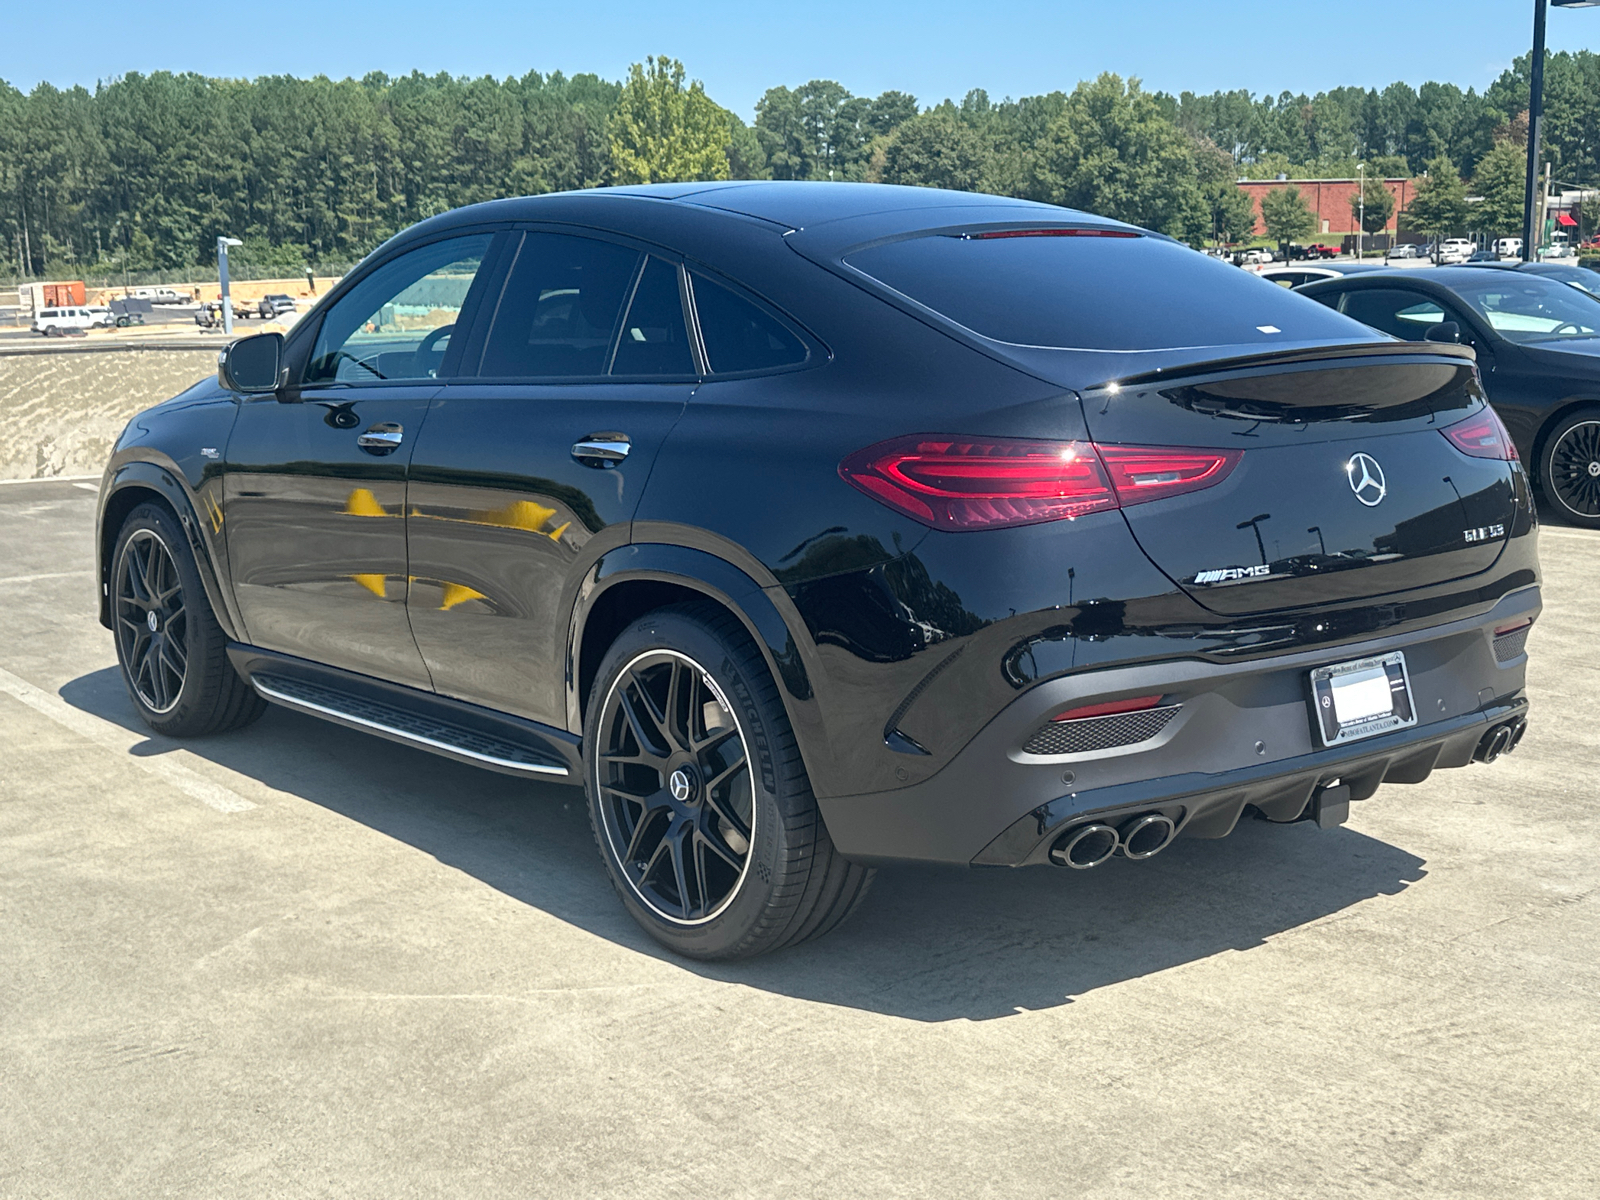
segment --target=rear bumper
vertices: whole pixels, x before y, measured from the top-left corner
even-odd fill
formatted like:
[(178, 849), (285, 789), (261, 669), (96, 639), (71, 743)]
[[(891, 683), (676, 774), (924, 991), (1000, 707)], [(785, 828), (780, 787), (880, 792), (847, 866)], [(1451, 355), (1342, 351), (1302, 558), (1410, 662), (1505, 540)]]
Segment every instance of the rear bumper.
[[(1295, 820), (1318, 788), (1339, 780), (1357, 800), (1370, 796), (1382, 782), (1419, 782), (1435, 769), (1465, 766), (1488, 727), (1526, 715), (1525, 652), (1498, 659), (1493, 630), (1538, 615), (1541, 605), (1537, 587), (1506, 595), (1488, 614), (1411, 633), (1243, 663), (1169, 661), (1065, 676), (1037, 685), (1006, 707), (935, 777), (900, 790), (819, 800), (834, 844), (848, 857), (865, 862), (920, 861), (981, 865), (1028, 865), (1045, 862), (1049, 847), (1063, 831), (1091, 817), (1109, 819), (1157, 808), (1171, 815), (1186, 836), (1221, 837), (1229, 833), (1247, 804), (1278, 820)], [(1312, 722), (1307, 676), (1314, 667), (1394, 651), (1405, 651), (1418, 725), (1334, 748), (1324, 748)], [(1075, 705), (1159, 692), (1181, 708), (1152, 737), (1133, 745), (1074, 754), (1030, 754), (1023, 748), (1054, 715)]]

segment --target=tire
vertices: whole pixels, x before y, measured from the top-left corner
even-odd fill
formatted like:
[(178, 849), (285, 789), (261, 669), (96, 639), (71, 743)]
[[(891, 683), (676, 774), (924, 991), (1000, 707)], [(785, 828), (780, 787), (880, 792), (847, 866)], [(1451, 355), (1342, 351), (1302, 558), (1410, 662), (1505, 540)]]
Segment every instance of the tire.
[(1600, 406), (1589, 406), (1566, 416), (1549, 432), (1540, 451), (1538, 467), (1542, 494), (1550, 506), (1566, 523), (1590, 529), (1600, 529)]
[(234, 669), (226, 654), (226, 638), (211, 608), (184, 532), (170, 510), (158, 503), (144, 503), (132, 510), (118, 533), (110, 577), (110, 596), (114, 639), (125, 685), (140, 716), (155, 732), (174, 737), (194, 737), (238, 729), (259, 718), (267, 704)]
[(737, 620), (714, 604), (692, 603), (650, 612), (621, 633), (603, 659), (586, 712), (584, 766), (592, 829), (607, 872), (628, 913), (657, 941), (681, 955), (704, 960), (747, 958), (825, 934), (852, 913), (868, 890), (874, 872), (840, 857), (827, 834), (775, 683), (760, 653)]

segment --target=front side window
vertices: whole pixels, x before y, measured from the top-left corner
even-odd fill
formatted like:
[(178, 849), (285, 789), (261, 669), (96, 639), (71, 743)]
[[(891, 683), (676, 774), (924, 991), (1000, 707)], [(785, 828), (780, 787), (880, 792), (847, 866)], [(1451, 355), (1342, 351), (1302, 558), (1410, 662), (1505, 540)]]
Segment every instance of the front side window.
[(619, 319), (640, 258), (639, 252), (611, 242), (563, 234), (531, 232), (524, 237), (497, 306), (478, 372), (484, 378), (570, 378), (604, 376)]
[(320, 328), (304, 378), (305, 383), (368, 383), (397, 380), (425, 380), (437, 377), (454, 329), (493, 237), (488, 233), (433, 242), (388, 261), (365, 277), (329, 309)]
[(1495, 272), (1495, 280), (1454, 285), (1455, 289), (1487, 322), (1499, 335), (1510, 341), (1522, 343), (1560, 339), (1594, 337), (1600, 330), (1600, 301), (1585, 291), (1551, 279), (1519, 272)]

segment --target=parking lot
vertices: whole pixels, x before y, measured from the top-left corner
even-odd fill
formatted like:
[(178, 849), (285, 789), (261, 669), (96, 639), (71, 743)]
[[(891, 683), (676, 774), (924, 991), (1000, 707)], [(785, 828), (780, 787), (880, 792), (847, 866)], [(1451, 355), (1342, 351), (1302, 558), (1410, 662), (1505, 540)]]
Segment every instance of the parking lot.
[(1600, 651), (1592, 630), (1600, 535), (1546, 527), (1546, 611), (1532, 638), (1533, 728), (1514, 758), (1381, 790), (1336, 831), (1245, 822), (1224, 841), (1181, 841), (1157, 860), (1080, 873), (886, 870), (855, 920), (825, 941), (746, 964), (708, 967), (668, 958), (625, 917), (602, 874), (579, 793), (484, 773), (278, 710), (242, 733), (179, 746), (138, 725), (94, 611), (91, 546), (95, 483), (83, 480), (0, 484), (0, 1147), (0, 1196), (771, 1196), (775, 1195), (1594, 1196), (1600, 1061), (1600, 839), (1594, 819)]

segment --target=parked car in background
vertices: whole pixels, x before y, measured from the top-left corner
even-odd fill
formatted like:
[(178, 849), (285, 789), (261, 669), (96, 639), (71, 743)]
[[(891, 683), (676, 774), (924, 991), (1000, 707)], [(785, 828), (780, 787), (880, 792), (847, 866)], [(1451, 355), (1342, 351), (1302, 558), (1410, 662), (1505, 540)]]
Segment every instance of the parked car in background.
[(1275, 254), (1270, 248), (1258, 247), (1243, 251), (1239, 260), (1242, 265), (1248, 266), (1266, 264), (1275, 261)]
[(1317, 259), (1329, 259), (1337, 257), (1340, 252), (1339, 248), (1319, 243), (1315, 243), (1305, 247), (1306, 257)]
[(151, 293), (148, 298), (154, 304), (166, 305), (187, 303), (191, 302), (192, 298), (169, 287), (157, 287), (149, 290)]
[(1456, 238), (1444, 240), (1439, 246), (1438, 262), (1443, 265), (1465, 262), (1477, 251), (1476, 243), (1468, 239)]
[(1323, 279), (1338, 278), (1352, 274), (1384, 270), (1383, 264), (1352, 261), (1343, 262), (1320, 262), (1313, 264), (1294, 264), (1266, 267), (1257, 272), (1261, 278), (1287, 288), (1294, 288)]
[(1481, 249), (1474, 252), (1465, 262), (1474, 264), (1481, 263), (1500, 263), (1500, 256), (1491, 249)]
[(1386, 253), (1385, 260), (1413, 260), (1426, 256), (1426, 248), (1409, 243), (1393, 245)]
[(42, 308), (36, 315), (31, 326), (33, 332), (49, 337), (83, 333), (96, 326), (97, 320), (87, 307)]
[(654, 939), (696, 959), (743, 958), (824, 934), (857, 906), (878, 863), (1136, 869), (1179, 836), (1226, 837), (1246, 813), (1331, 827), (1386, 780), (1408, 783), (1505, 752), (1526, 730), (1525, 637), (1541, 606), (1531, 497), (1460, 345), (1404, 346), (1348, 318), (1137, 228), (1086, 213), (994, 196), (879, 185), (699, 182), (500, 200), (433, 217), (379, 247), (292, 330), (233, 341), (211, 379), (138, 416), (107, 462), (97, 524), (98, 597), (136, 713), (164, 735), (194, 736), (247, 725), (270, 703), (527, 779), (583, 785), (602, 868), (625, 909)]
[(1517, 454), (1532, 466), (1533, 481), (1556, 514), (1568, 523), (1600, 530), (1600, 301), (1589, 293), (1539, 273), (1507, 266), (1466, 265), (1365, 276), (1310, 284), (1301, 293), (1379, 330), (1408, 341), (1457, 340), (1474, 348), (1485, 391), (1510, 433)]
[(1506, 237), (1495, 240), (1493, 248), (1498, 256), (1504, 259), (1520, 258), (1523, 247), (1523, 239), (1516, 237)]
[(260, 317), (264, 319), (269, 319), (277, 316), (282, 313), (297, 311), (297, 300), (289, 294), (277, 293), (263, 296), (258, 303), (257, 309)]
[(110, 328), (116, 325), (116, 316), (108, 305), (92, 305), (86, 307), (85, 311), (90, 314), (93, 323), (92, 327), (101, 328)]

